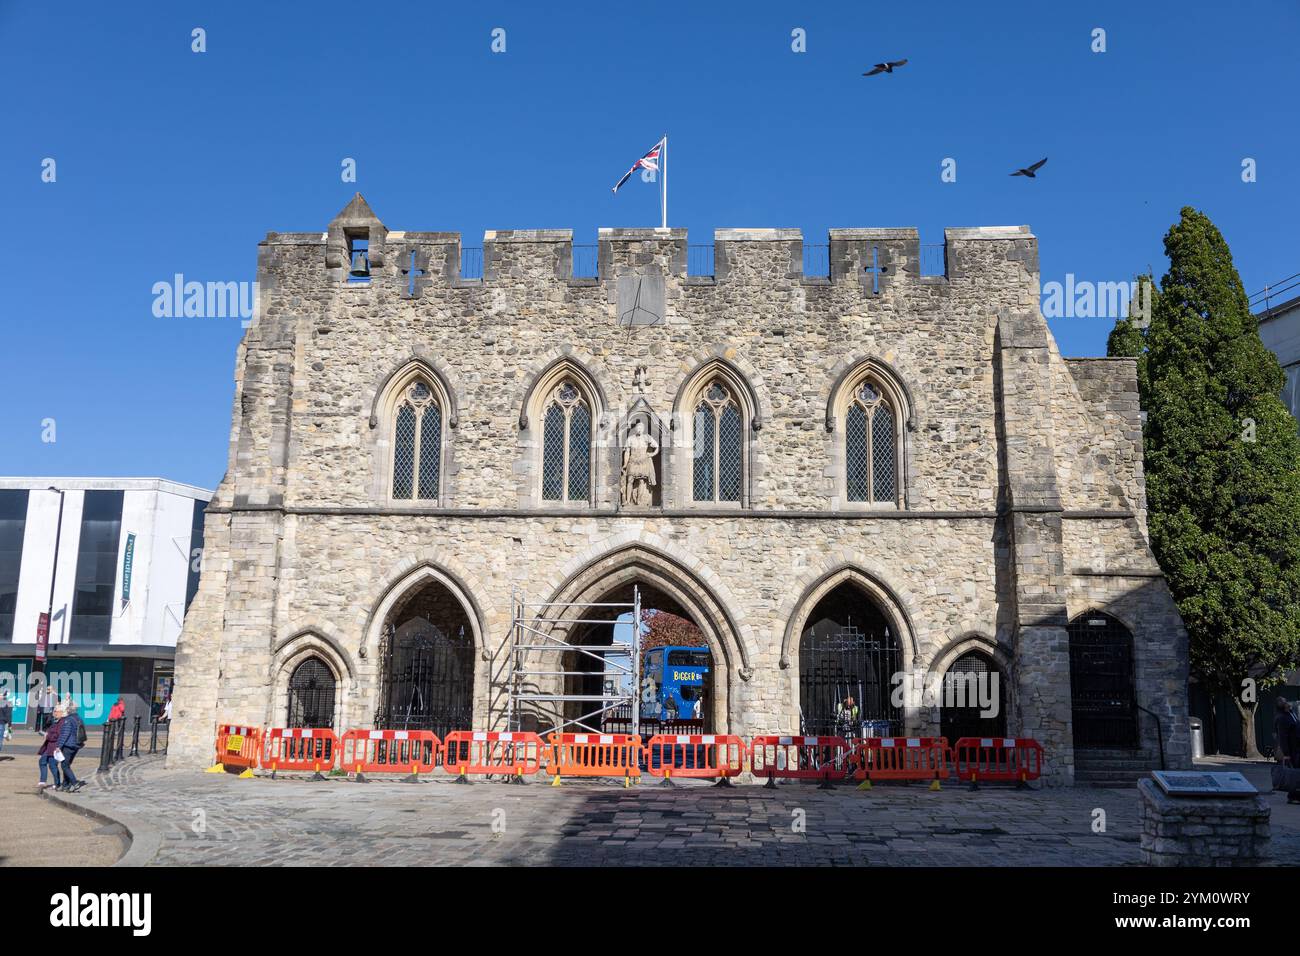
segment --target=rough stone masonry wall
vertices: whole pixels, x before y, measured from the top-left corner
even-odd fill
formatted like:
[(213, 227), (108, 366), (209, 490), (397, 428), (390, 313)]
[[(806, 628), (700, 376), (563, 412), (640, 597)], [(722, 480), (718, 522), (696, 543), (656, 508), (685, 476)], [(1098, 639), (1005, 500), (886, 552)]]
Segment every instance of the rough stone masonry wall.
[[(463, 596), (478, 640), (476, 723), (500, 723), (500, 647), (508, 638), (512, 589), (547, 600), (598, 568), (639, 565), (695, 603), (726, 672), (714, 725), (746, 734), (797, 728), (797, 622), (820, 585), (842, 577), (870, 590), (901, 636), (907, 666), (945, 668), (962, 648), (979, 645), (999, 659), (1012, 684), (1011, 728), (1043, 739), (1055, 782), (1070, 780), (1069, 684), (1063, 620), (1079, 586), (1066, 579), (1068, 530), (1086, 519), (1105, 529), (1139, 527), (1140, 461), (1128, 443), (1107, 479), (1054, 491), (1064, 458), (1114, 432), (1116, 423), (1095, 389), (1082, 401), (1039, 313), (1036, 241), (1025, 229), (948, 230), (945, 277), (921, 277), (915, 230), (833, 230), (829, 277), (804, 277), (798, 230), (721, 230), (715, 238), (715, 277), (685, 276), (686, 231), (601, 230), (598, 278), (572, 278), (568, 231), (494, 232), (484, 238), (484, 279), (461, 279), (459, 235), (388, 231), (358, 197), (324, 233), (269, 234), (259, 251), (260, 309), (239, 350), (229, 469), (208, 512), (204, 574), (181, 639), (172, 761), (196, 765), (209, 757), (215, 721), (276, 722), (287, 668), (306, 653), (320, 653), (343, 678), (341, 726), (366, 726), (374, 716), (380, 603), (436, 573)], [(751, 390), (757, 427), (747, 434), (750, 504), (743, 510), (694, 506), (676, 468), (664, 467), (666, 508), (634, 513), (617, 510), (617, 423), (638, 398), (669, 426), (684, 385), (696, 369), (721, 359)], [(903, 509), (846, 504), (833, 451), (844, 435), (826, 418), (833, 390), (844, 373), (869, 360), (887, 372), (909, 399)], [(569, 359), (594, 381), (607, 407), (592, 506), (547, 506), (537, 495), (537, 415), (528, 420), (526, 398), (535, 379), (558, 359)], [(383, 485), (386, 429), (378, 400), (390, 377), (416, 359), (440, 374), (457, 414), (446, 436), (444, 493), (436, 504), (389, 503)], [(618, 278), (662, 275), (665, 313), (659, 325), (619, 327)], [(1111, 566), (1151, 563), (1142, 534), (1089, 531)], [(1135, 633), (1139, 659), (1181, 629), (1163, 604)], [(346, 237), (368, 236), (373, 277), (369, 284), (346, 283)], [(908, 701), (908, 730), (936, 730), (937, 712)], [(876, 295), (868, 272), (873, 248), (883, 269)], [(633, 386), (637, 366), (649, 369), (643, 392)]]

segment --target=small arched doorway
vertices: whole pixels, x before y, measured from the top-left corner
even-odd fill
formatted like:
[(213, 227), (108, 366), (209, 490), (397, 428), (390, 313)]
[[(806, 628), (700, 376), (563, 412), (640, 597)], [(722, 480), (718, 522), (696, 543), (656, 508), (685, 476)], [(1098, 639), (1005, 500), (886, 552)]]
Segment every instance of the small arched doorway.
[(300, 662), (292, 671), (288, 684), (287, 726), (293, 728), (315, 728), (332, 729), (334, 724), (337, 683), (333, 671), (318, 657), (313, 655)]
[(902, 656), (899, 642), (888, 620), (871, 597), (851, 581), (843, 581), (818, 601), (804, 623), (799, 649), (800, 732), (807, 735), (886, 736), (903, 732), (903, 713), (894, 698), (895, 676), (901, 672)]
[(1133, 638), (1127, 627), (1109, 614), (1093, 610), (1077, 617), (1068, 624), (1073, 731), (1074, 748), (1096, 748), (1135, 749), (1138, 744), (1136, 705), (1134, 690)]
[(977, 650), (970, 650), (958, 657), (947, 670), (942, 686), (941, 715), (941, 735), (951, 743), (964, 737), (1006, 737), (1006, 692), (1003, 677), (996, 663), (989, 655)]
[(380, 643), (381, 674), (375, 723), (376, 729), (429, 730), (443, 738), (449, 731), (473, 729), (474, 646), (470, 621), (460, 601), (441, 583), (432, 579), (394, 606), (385, 623)]

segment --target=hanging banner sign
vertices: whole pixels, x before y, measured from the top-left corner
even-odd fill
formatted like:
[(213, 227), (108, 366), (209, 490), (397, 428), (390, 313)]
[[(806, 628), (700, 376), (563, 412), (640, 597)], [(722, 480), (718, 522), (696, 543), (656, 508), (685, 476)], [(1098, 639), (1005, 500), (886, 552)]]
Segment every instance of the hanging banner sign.
[(49, 614), (45, 612), (41, 612), (38, 618), (38, 622), (36, 646), (36, 652), (35, 656), (37, 661), (44, 662), (47, 657), (47, 653), (49, 630)]
[(127, 535), (123, 566), (122, 591), (121, 601), (124, 607), (129, 601), (132, 575), (135, 534), (131, 533)]

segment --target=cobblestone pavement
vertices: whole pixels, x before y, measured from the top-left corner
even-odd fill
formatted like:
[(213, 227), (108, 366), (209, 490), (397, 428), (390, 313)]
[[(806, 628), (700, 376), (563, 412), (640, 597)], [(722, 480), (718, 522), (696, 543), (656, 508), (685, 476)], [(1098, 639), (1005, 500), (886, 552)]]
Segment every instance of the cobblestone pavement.
[[(414, 786), (389, 779), (360, 785), (339, 777), (319, 782), (163, 770), (159, 759), (123, 763), (73, 799), (132, 826), (156, 829), (161, 838), (152, 864), (183, 865), (681, 865), (1011, 865), (1118, 866), (1138, 864), (1138, 800), (1135, 790), (1072, 789), (1037, 791), (986, 788), (974, 793), (956, 784), (934, 793), (923, 785), (877, 787), (866, 793), (847, 785), (827, 792), (810, 785), (713, 787), (693, 780), (668, 790), (650, 778), (630, 790), (608, 781), (569, 781), (553, 789), (542, 776), (520, 787), (483, 779), (462, 787), (440, 773)], [(1300, 860), (1300, 829), (1274, 827), (1274, 859)], [(1096, 808), (1106, 811), (1105, 833), (1091, 830)], [(1300, 808), (1287, 808), (1280, 798), (1273, 813), (1295, 812), (1292, 827), (1300, 827)]]
[[(80, 865), (85, 866), (111, 865), (121, 856), (126, 845), (125, 834), (120, 827), (70, 811), (54, 801), (42, 798), (37, 790), (38, 773), (36, 751), (43, 736), (18, 727), (12, 741), (6, 742), (0, 755), (0, 866)], [(88, 748), (77, 756), (73, 771), (83, 778), (93, 778), (99, 753)]]

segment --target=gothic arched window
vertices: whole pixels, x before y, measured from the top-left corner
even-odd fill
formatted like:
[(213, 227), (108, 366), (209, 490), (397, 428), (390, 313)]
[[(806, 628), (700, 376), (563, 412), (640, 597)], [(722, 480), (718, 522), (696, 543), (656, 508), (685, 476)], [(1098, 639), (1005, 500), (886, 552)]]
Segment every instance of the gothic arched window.
[(874, 380), (867, 379), (858, 384), (850, 396), (844, 417), (845, 467), (848, 500), (852, 502), (896, 503), (899, 498), (897, 412), (881, 388)]
[(692, 429), (693, 444), (692, 473), (693, 500), (697, 502), (741, 502), (744, 471), (744, 416), (735, 396), (723, 381), (715, 378), (701, 391), (693, 412)]
[(542, 464), (542, 501), (588, 501), (591, 493), (592, 408), (581, 389), (571, 380), (566, 379), (553, 389), (547, 399), (543, 419)]
[(423, 379), (417, 379), (405, 389), (398, 400), (394, 417), (392, 485), (391, 492), (393, 499), (436, 501), (439, 497), (441, 465), (443, 411), (432, 388)]

